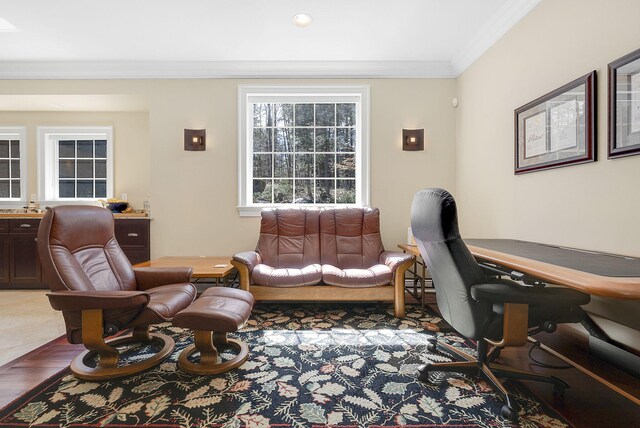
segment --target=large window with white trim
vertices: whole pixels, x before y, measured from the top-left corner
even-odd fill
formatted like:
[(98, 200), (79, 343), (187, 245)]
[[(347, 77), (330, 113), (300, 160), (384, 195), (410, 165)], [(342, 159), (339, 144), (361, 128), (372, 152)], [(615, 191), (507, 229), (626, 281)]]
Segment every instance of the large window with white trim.
[(15, 202), (27, 201), (27, 186), (26, 179), (27, 175), (26, 166), (26, 135), (24, 127), (0, 127), (0, 203), (5, 204)]
[(68, 128), (62, 127), (48, 128), (42, 127), (38, 129), (39, 145), (39, 169), (40, 176), (39, 185), (40, 199), (47, 201), (93, 200), (113, 197), (113, 152), (112, 127), (96, 127)]
[(254, 87), (240, 86), (240, 137), (239, 146), (240, 158), (239, 209), (242, 215), (253, 215), (265, 207), (281, 205), (366, 205), (368, 201), (368, 87)]

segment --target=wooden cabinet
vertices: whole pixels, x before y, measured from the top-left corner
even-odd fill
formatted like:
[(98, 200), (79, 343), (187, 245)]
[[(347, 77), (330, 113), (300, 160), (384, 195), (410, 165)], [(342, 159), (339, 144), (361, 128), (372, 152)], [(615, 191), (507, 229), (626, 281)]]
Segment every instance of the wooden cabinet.
[[(42, 283), (41, 270), (37, 245), (37, 235), (40, 219), (0, 219), (0, 289), (48, 288)], [(115, 234), (119, 244), (132, 264), (150, 260), (150, 219), (115, 219)]]
[(8, 282), (18, 284), (29, 284), (36, 287), (41, 283), (41, 272), (37, 246), (37, 235), (40, 219), (11, 219), (9, 222), (9, 267), (10, 277)]
[(128, 258), (132, 265), (150, 260), (150, 221), (147, 219), (120, 219), (115, 221), (115, 235), (118, 242), (123, 251)]
[(0, 219), (0, 288), (2, 288), (2, 285), (10, 282), (10, 253), (9, 249), (10, 245), (10, 238), (8, 233), (9, 225), (9, 221)]
[(42, 288), (41, 279), (41, 273), (37, 247), (37, 233), (40, 219), (0, 219), (0, 288)]

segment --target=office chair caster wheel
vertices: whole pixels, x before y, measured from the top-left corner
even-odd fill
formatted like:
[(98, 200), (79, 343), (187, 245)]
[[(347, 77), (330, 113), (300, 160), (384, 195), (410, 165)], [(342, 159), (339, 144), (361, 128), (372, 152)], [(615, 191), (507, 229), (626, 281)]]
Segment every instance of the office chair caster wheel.
[(505, 418), (512, 421), (517, 421), (518, 419), (518, 412), (511, 407), (507, 405), (504, 405), (501, 409), (501, 415)]
[(425, 365), (420, 365), (417, 369), (417, 379), (423, 382), (429, 382), (428, 375), (429, 377), (429, 365), (427, 364), (423, 364)]

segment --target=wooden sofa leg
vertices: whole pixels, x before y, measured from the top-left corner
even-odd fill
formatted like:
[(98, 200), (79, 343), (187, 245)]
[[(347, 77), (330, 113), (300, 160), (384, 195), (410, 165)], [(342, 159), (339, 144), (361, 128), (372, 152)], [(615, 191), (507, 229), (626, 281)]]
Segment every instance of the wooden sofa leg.
[(232, 259), (231, 263), (239, 272), (239, 288), (245, 291), (249, 291), (250, 283), (250, 277), (248, 267), (243, 263), (238, 262)]
[(396, 268), (394, 284), (394, 313), (395, 317), (400, 318), (404, 318), (405, 314), (405, 273), (413, 264), (413, 260), (408, 260), (400, 265)]

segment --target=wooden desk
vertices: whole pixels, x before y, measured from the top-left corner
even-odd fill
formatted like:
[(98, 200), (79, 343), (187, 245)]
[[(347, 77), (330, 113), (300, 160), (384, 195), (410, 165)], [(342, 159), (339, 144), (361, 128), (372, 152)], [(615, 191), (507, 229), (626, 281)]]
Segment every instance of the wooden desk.
[[(470, 251), (483, 267), (519, 279), (521, 274), (527, 274), (520, 279), (528, 280), (535, 279), (572, 288), (596, 296), (613, 299), (640, 300), (640, 258), (630, 257), (516, 240), (488, 239), (470, 239), (465, 241)], [(590, 352), (602, 359), (609, 361), (638, 376), (640, 364), (640, 357), (623, 349), (613, 342), (606, 333), (588, 317), (582, 324), (590, 334), (589, 339)], [(583, 367), (542, 344), (541, 347), (555, 355), (639, 405), (640, 399), (615, 386)], [(533, 343), (537, 340), (530, 338)]]
[(137, 264), (136, 267), (181, 267), (185, 266), (193, 268), (192, 278), (196, 283), (200, 279), (214, 279), (217, 285), (221, 279), (226, 287), (228, 284), (228, 276), (234, 269), (230, 262), (230, 258), (221, 256), (168, 256), (157, 259)]
[(593, 295), (619, 299), (640, 299), (640, 259), (636, 258), (523, 241), (500, 239), (471, 239), (465, 241), (469, 249), (476, 259), (506, 267), (549, 282), (576, 289)]

